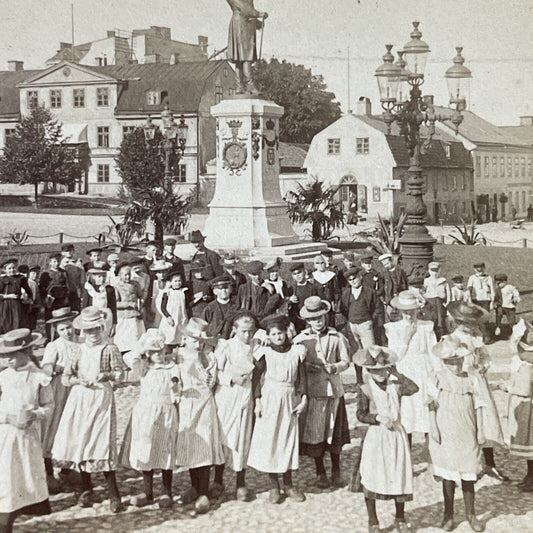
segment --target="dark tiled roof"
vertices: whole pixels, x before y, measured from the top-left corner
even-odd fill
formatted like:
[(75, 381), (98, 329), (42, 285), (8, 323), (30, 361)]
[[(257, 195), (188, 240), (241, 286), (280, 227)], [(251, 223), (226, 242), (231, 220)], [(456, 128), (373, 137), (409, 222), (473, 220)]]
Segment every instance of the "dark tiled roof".
[(20, 71), (0, 71), (0, 115), (17, 115), (20, 111), (20, 89), (16, 86), (20, 83), (42, 71), (38, 70), (24, 70)]
[(294, 171), (303, 169), (305, 160), (309, 147), (310, 146), (306, 144), (290, 143), (280, 142), (279, 151), (280, 162), (281, 168), (285, 170), (290, 169)]
[[(437, 130), (434, 135), (430, 146), (426, 154), (422, 154), (422, 166), (426, 168), (434, 167), (455, 168), (472, 168), (472, 161), (469, 152), (457, 138), (442, 131)], [(352, 115), (356, 118), (361, 120), (385, 134), (394, 158), (398, 166), (409, 166), (409, 155), (406, 147), (404, 138), (399, 135), (399, 127), (395, 122), (391, 128), (391, 135), (387, 135), (387, 126), (379, 116), (357, 115)], [(421, 132), (422, 139), (428, 135), (428, 128), (422, 125)], [(445, 145), (450, 146), (450, 158), (446, 157)]]
[(529, 144), (533, 145), (533, 125), (525, 125), (523, 126), (508, 126), (500, 127), (505, 133), (513, 135), (515, 137), (520, 139), (522, 143)]
[[(57, 63), (63, 61), (72, 61), (72, 47), (70, 44), (64, 48), (60, 50), (53, 56), (46, 61), (47, 64), (53, 63)], [(82, 60), (90, 49), (92, 43), (83, 43), (85, 44), (75, 45), (74, 48), (74, 61), (78, 62)]]
[(185, 62), (172, 65), (160, 63), (122, 65), (114, 66), (82, 66), (87, 69), (127, 82), (119, 97), (117, 105), (117, 112), (156, 112), (164, 109), (164, 102), (159, 106), (147, 106), (146, 101), (146, 92), (152, 89), (168, 93), (168, 101), (170, 109), (174, 112), (180, 113), (197, 111), (203, 94), (206, 81), (217, 69), (226, 64), (231, 68), (226, 61), (209, 61)]
[[(510, 132), (489, 122), (468, 110), (463, 112), (463, 120), (459, 128), (460, 134), (474, 143), (507, 144), (524, 144), (524, 141), (514, 135)], [(443, 107), (435, 106), (436, 111), (448, 109)], [(448, 126), (453, 128), (453, 124), (448, 121), (444, 121)]]

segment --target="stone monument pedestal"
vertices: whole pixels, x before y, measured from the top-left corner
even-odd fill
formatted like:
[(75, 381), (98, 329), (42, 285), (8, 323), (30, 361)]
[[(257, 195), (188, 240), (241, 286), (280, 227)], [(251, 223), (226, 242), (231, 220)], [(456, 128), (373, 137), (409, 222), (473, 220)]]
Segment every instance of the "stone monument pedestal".
[(262, 255), (273, 255), (267, 252), (274, 247), (298, 244), (299, 240), (288, 218), (286, 202), (282, 199), (279, 184), (279, 119), (284, 113), (283, 108), (274, 103), (258, 98), (227, 99), (212, 107), (211, 112), (216, 119), (216, 158), (217, 162), (216, 185), (213, 199), (209, 205), (210, 211), (204, 230), (208, 248), (227, 250), (263, 250)]

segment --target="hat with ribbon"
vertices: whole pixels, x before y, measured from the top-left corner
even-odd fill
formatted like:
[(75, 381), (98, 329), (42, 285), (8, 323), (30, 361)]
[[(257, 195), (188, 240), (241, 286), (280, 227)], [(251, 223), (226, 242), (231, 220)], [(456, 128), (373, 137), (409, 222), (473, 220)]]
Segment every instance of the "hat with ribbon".
[(448, 361), (461, 359), (468, 355), (470, 351), (467, 346), (458, 339), (452, 335), (444, 335), (437, 344), (432, 347), (433, 354), (443, 361)]
[(371, 345), (364, 349), (359, 350), (354, 356), (353, 360), (356, 365), (372, 370), (376, 370), (393, 366), (398, 361), (398, 356), (390, 349), (377, 345)]
[(94, 306), (90, 306), (83, 309), (79, 315), (74, 319), (73, 324), (74, 328), (81, 330), (88, 330), (94, 328), (105, 326), (106, 320), (110, 319), (112, 315), (111, 310), (107, 308), (101, 309)]
[(395, 308), (399, 310), (412, 310), (421, 309), (425, 304), (425, 300), (420, 293), (412, 289), (407, 289), (409, 290), (402, 291), (396, 296), (391, 299), (390, 305)]
[(92, 253), (100, 253), (100, 255), (103, 251), (103, 249), (99, 248), (92, 248), (87, 251), (86, 254), (89, 255)]
[(488, 321), (490, 317), (489, 313), (481, 307), (473, 303), (462, 301), (453, 301), (448, 304), (447, 309), (448, 313), (456, 320), (468, 324), (475, 324)]
[(327, 314), (331, 311), (331, 304), (326, 300), (321, 299), (319, 296), (310, 296), (304, 300), (304, 305), (300, 311), (300, 317), (305, 320), (306, 319), (318, 318)]
[(165, 335), (159, 329), (155, 328), (150, 328), (144, 333), (140, 336), (138, 343), (139, 348), (142, 352), (153, 351), (159, 351), (165, 348)]
[(393, 257), (394, 256), (390, 253), (386, 253), (379, 255), (378, 259), (380, 262), (385, 260), (388, 259), (392, 259)]
[(87, 271), (87, 275), (99, 274), (106, 275), (109, 269), (106, 269), (102, 267), (97, 267), (93, 266)]
[(70, 321), (74, 320), (74, 318), (78, 316), (79, 313), (77, 311), (73, 311), (70, 307), (63, 307), (61, 308), (55, 309), (51, 311), (51, 318), (46, 321), (47, 324), (52, 324)]
[(164, 259), (158, 259), (151, 265), (150, 266), (150, 270), (153, 272), (159, 272), (168, 270), (172, 267), (172, 263), (168, 262)]
[(178, 326), (178, 330), (182, 335), (194, 338), (195, 339), (205, 341), (212, 339), (212, 337), (207, 336), (207, 332), (208, 324), (205, 320), (195, 317), (191, 317), (187, 323)]
[(45, 339), (41, 333), (32, 333), (30, 329), (26, 328), (21, 328), (9, 331), (0, 337), (0, 355), (9, 354), (20, 351), (40, 343)]
[(107, 262), (113, 261), (117, 261), (117, 263), (120, 259), (120, 258), (119, 254), (115, 253), (110, 253), (107, 257)]

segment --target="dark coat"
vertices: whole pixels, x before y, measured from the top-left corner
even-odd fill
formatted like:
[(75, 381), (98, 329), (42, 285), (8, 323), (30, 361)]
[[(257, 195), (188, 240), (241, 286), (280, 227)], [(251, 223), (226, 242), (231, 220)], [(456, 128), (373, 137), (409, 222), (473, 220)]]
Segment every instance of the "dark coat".
[(239, 309), (247, 310), (254, 314), (259, 319), (263, 318), (273, 313), (279, 306), (281, 298), (278, 294), (271, 294), (265, 287), (253, 285), (251, 281), (248, 281), (238, 289), (236, 302)]
[(223, 274), (223, 268), (221, 264), (221, 257), (215, 251), (205, 248), (201, 251), (197, 251), (192, 258), (191, 263), (198, 262), (205, 266), (211, 266), (214, 276), (217, 277)]
[[(362, 298), (365, 303), (370, 315), (373, 319), (375, 315), (377, 304), (377, 297), (375, 291), (362, 285), (361, 290), (360, 299)], [(355, 302), (351, 286), (343, 290), (340, 301), (340, 312), (348, 323), (350, 305)]]

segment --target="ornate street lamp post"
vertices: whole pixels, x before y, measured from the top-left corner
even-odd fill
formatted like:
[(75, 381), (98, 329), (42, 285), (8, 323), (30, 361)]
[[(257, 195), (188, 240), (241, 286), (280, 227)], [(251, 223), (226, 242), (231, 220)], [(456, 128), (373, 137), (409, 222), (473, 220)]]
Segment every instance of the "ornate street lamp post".
[[(180, 120), (179, 125), (175, 120), (167, 104), (166, 105), (161, 114), (162, 124), (161, 130), (163, 138), (159, 146), (160, 151), (164, 157), (165, 169), (165, 183), (171, 186), (173, 176), (172, 176), (171, 156), (175, 152), (177, 156), (177, 162), (180, 161), (184, 153), (187, 139), (188, 127), (183, 117)], [(148, 116), (143, 128), (145, 139), (148, 144), (154, 139), (157, 127), (153, 124), (151, 116)]]
[[(383, 57), (384, 63), (376, 69), (375, 75), (377, 80), (383, 112), (383, 120), (387, 124), (389, 135), (394, 121), (399, 125), (400, 134), (404, 137), (410, 158), (407, 183), (408, 197), (406, 208), (407, 219), (404, 232), (400, 239), (400, 251), (403, 266), (413, 285), (421, 284), (427, 272), (427, 265), (433, 258), (433, 247), (435, 239), (429, 235), (426, 225), (427, 208), (423, 199), (424, 176), (421, 166), (421, 156), (427, 149), (435, 132), (435, 120), (449, 120), (454, 124), (456, 133), (463, 119), (461, 113), (466, 107), (466, 99), (471, 73), (464, 65), (464, 59), (461, 54), (462, 48), (457, 48), (457, 55), (454, 60), (454, 65), (444, 74), (448, 84), (451, 105), (456, 107), (442, 114), (437, 114), (433, 106), (423, 100), (420, 88), (424, 81), (424, 71), (430, 49), (426, 43), (421, 40), (422, 35), (418, 27), (420, 22), (413, 22), (414, 29), (411, 34), (411, 39), (398, 54), (399, 57), (395, 64), (391, 45), (386, 45), (387, 52)], [(420, 130), (422, 125), (428, 126), (427, 138), (421, 139)]]

